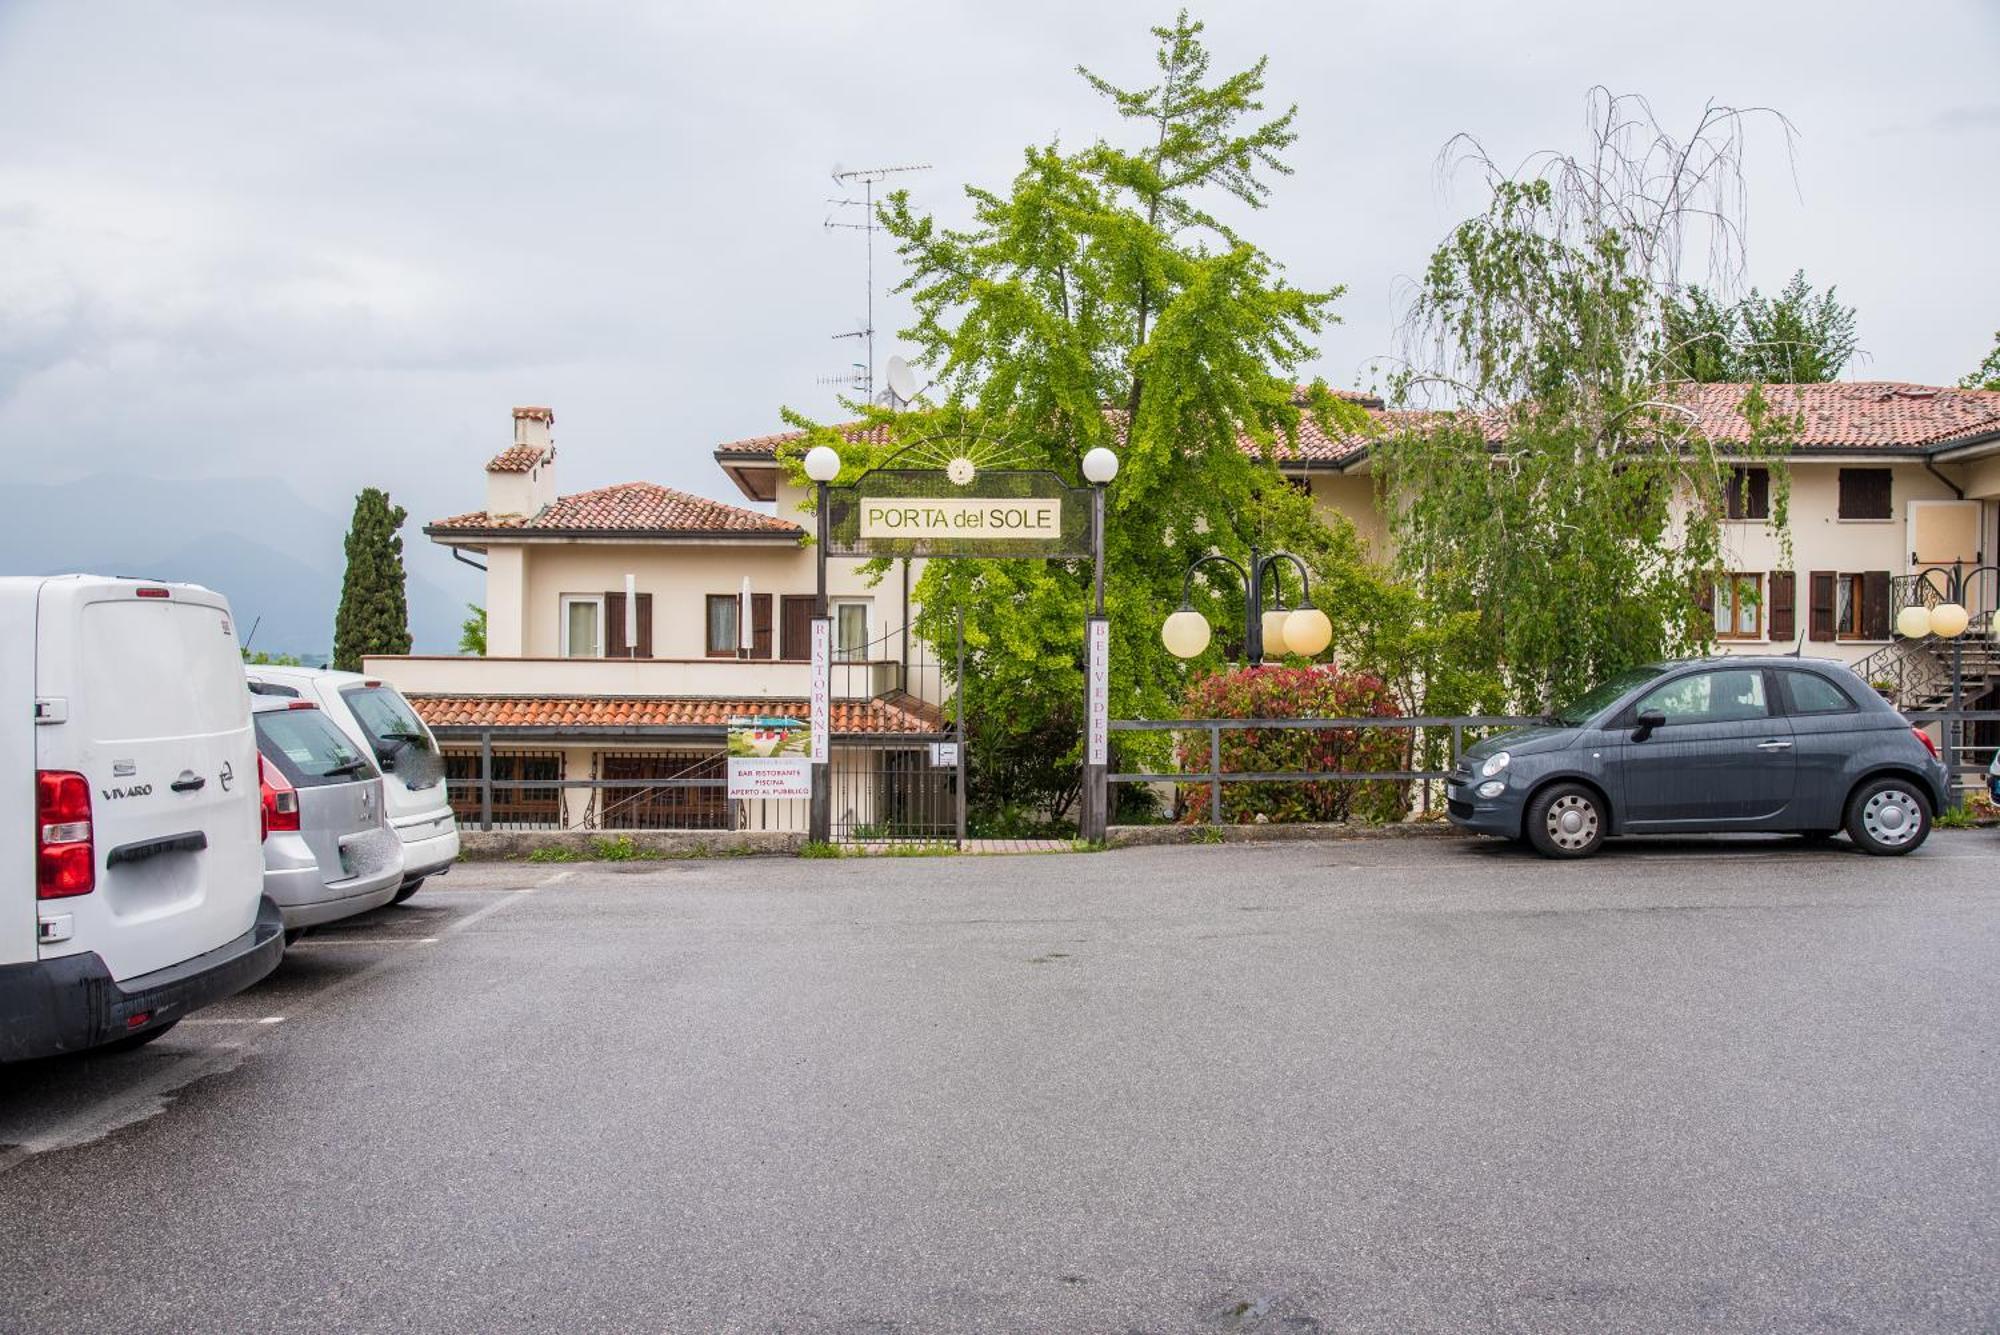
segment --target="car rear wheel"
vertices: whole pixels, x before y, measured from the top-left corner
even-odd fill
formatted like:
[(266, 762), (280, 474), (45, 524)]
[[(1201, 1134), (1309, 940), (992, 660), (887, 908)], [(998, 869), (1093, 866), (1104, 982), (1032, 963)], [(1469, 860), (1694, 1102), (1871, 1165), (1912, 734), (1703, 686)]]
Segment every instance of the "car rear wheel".
[(1881, 856), (1903, 855), (1920, 846), (1928, 836), (1932, 820), (1929, 801), (1914, 782), (1891, 776), (1861, 785), (1850, 798), (1846, 814), (1846, 829), (1852, 841), (1868, 853)]
[(1551, 858), (1581, 858), (1595, 853), (1602, 844), (1605, 823), (1601, 800), (1590, 789), (1574, 784), (1558, 784), (1538, 794), (1530, 806), (1525, 824), (1526, 835), (1538, 852)]
[(414, 895), (424, 885), (424, 878), (421, 877), (400, 887), (391, 902), (396, 905), (404, 902)]

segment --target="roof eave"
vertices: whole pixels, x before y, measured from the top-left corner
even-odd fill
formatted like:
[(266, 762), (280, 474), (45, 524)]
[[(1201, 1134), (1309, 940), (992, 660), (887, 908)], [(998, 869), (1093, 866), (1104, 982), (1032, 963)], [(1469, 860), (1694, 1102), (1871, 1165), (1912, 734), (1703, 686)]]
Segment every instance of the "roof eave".
[(472, 546), (466, 539), (488, 542), (524, 543), (593, 541), (667, 543), (797, 543), (805, 537), (804, 529), (772, 530), (696, 530), (613, 528), (556, 529), (552, 528), (441, 528), (427, 525), (422, 531), (434, 541), (450, 546)]

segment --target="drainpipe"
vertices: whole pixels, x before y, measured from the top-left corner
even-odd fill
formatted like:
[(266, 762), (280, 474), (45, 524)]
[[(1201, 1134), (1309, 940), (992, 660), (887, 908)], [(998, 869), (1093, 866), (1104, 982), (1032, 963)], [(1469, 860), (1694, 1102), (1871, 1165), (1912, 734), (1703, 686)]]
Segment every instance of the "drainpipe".
[(1925, 469), (1950, 489), (1957, 500), (1965, 500), (1965, 493), (1963, 488), (1939, 471), (1931, 459), (1927, 457), (1923, 461)]

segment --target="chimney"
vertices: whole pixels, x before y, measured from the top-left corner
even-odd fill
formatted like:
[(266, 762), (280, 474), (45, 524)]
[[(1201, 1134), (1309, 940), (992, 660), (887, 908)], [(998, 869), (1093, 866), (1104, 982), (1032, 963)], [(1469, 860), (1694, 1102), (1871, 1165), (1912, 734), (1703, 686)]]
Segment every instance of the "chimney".
[(513, 409), (513, 444), (487, 463), (487, 513), (493, 520), (532, 518), (555, 501), (554, 474), (555, 447), (552, 439), (553, 411), (546, 407), (527, 406)]

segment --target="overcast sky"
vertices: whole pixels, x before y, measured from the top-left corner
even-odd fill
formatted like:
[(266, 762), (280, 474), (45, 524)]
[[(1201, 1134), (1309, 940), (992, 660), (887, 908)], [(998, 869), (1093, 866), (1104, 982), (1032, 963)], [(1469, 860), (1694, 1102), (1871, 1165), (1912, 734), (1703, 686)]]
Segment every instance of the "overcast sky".
[[(1120, 132), (1072, 71), (1079, 61), (1128, 84), (1144, 81), (1161, 4), (609, 3), (0, 0), (0, 445), (11, 465), (56, 480), (98, 472), (290, 476), (321, 506), (344, 514), (358, 486), (384, 484), (420, 521), (483, 504), (481, 463), (508, 440), (512, 404), (554, 406), (562, 491), (638, 478), (733, 497), (707, 454), (716, 442), (778, 429), (781, 404), (831, 414), (835, 391), (814, 382), (846, 364), (864, 293), (861, 235), (822, 230), (833, 165), (934, 164), (908, 183), (919, 201), (957, 220), (964, 182), (1004, 183), (1026, 143)], [(1865, 360), (1849, 375), (1949, 383), (1976, 365), (2000, 327), (2000, 4), (1992, 0), (1690, 0), (1641, 8), (1589, 0), (1366, 0), (1290, 5), (1238, 1), (1199, 8), (1222, 69), (1270, 54), (1271, 101), (1299, 104), (1296, 169), (1252, 232), (1301, 285), (1348, 285), (1317, 370), (1350, 385), (1390, 346), (1397, 289), (1478, 195), (1439, 187), (1435, 155), (1454, 131), (1476, 131), (1501, 158), (1579, 144), (1589, 86), (1648, 94), (1670, 126), (1689, 126), (1707, 99), (1780, 108), (1800, 131), (1795, 161), (1768, 132), (1751, 143), (1751, 277), (1769, 290), (1798, 266), (1857, 306)], [(878, 299), (878, 326), (892, 332), (904, 307)], [(878, 285), (893, 285), (894, 257), (877, 250)]]

